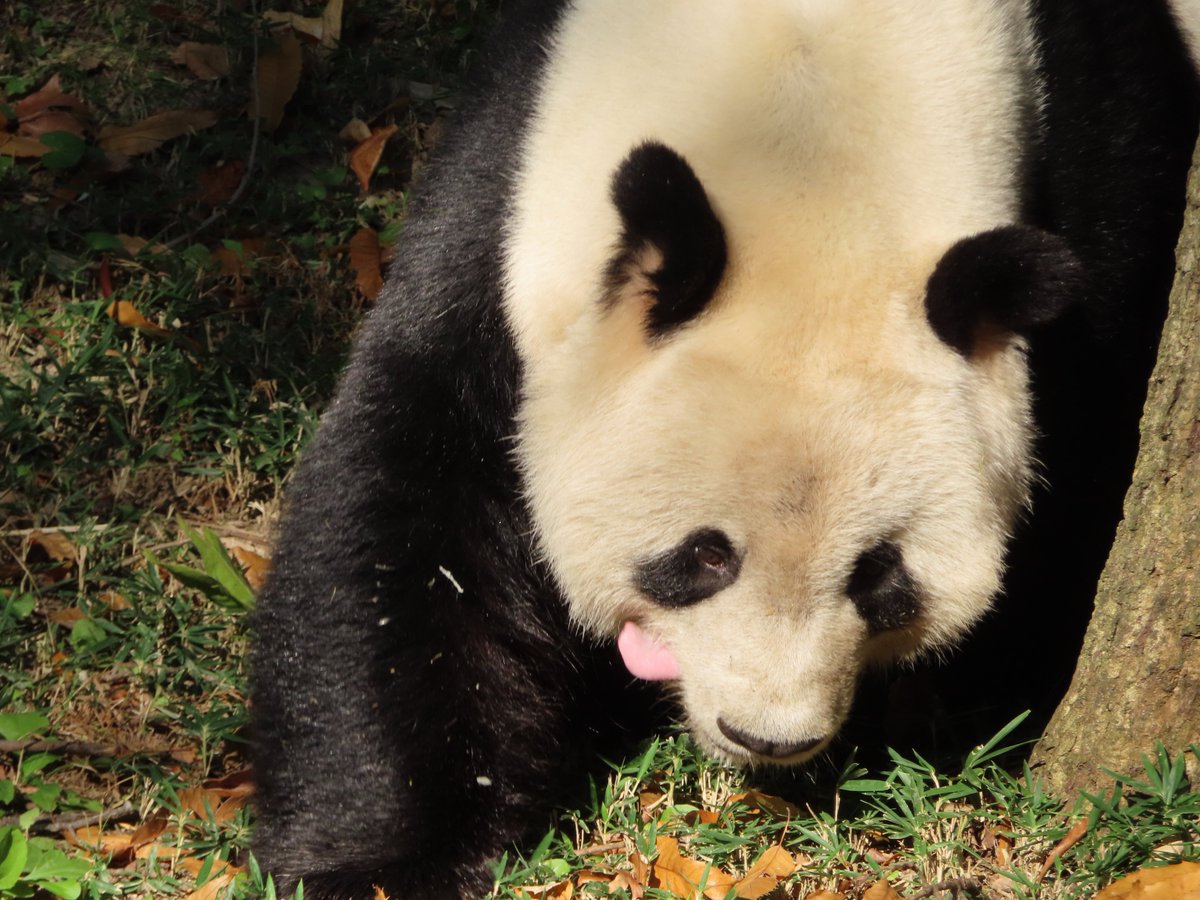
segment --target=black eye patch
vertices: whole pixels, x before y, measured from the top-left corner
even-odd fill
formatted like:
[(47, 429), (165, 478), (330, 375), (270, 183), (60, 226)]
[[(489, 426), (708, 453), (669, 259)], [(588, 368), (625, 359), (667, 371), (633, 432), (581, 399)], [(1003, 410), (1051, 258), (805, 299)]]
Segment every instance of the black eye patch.
[(858, 556), (846, 586), (846, 593), (868, 626), (871, 635), (903, 627), (911, 623), (921, 613), (921, 604), (916, 585), (904, 564), (900, 547), (891, 541), (883, 541)]
[(715, 529), (703, 529), (691, 533), (674, 548), (638, 563), (635, 569), (634, 582), (638, 590), (665, 607), (679, 608), (698, 602), (714, 595), (735, 582), (740, 571), (741, 560), (725, 533)]

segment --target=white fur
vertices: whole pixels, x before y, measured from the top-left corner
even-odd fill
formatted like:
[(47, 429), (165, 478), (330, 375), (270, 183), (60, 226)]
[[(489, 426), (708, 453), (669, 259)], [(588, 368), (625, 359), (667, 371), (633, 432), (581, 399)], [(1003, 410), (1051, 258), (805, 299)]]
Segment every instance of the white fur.
[[(833, 735), (846, 713), (862, 666), (954, 641), (984, 612), (999, 584), (1005, 538), (1028, 490), (1030, 425), (1024, 361), (1015, 340), (968, 362), (937, 339), (924, 319), (924, 285), (938, 259), (957, 239), (1016, 220), (1020, 117), (1036, 99), (1028, 69), (1031, 55), (1024, 0), (579, 0), (560, 27), (520, 171), (515, 213), (507, 234), (507, 312), (527, 369), (518, 448), (540, 543), (581, 626), (607, 637), (632, 618), (665, 641), (680, 662), (680, 695), (694, 733), (711, 751), (745, 759), (717, 730), (716, 717), (766, 739), (789, 741)], [(709, 310), (661, 343), (645, 340), (641, 301), (602, 308), (602, 276), (621, 229), (608, 193), (613, 172), (633, 148), (648, 139), (659, 140), (689, 160), (726, 231), (730, 262)], [(745, 555), (739, 580), (714, 597), (682, 610), (662, 610), (632, 587), (633, 566), (702, 527), (722, 528)], [(873, 638), (843, 590), (856, 556), (881, 539), (896, 540), (924, 594), (926, 615), (907, 633)]]
[(1169, 0), (1169, 4), (1174, 14), (1175, 19), (1183, 35), (1194, 64), (1200, 67), (1200, 0)]

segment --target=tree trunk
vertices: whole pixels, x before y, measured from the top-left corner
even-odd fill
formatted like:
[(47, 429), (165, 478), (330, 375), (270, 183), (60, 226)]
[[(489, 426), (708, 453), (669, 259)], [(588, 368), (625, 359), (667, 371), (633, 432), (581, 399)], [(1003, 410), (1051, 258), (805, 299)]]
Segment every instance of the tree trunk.
[[(1188, 203), (1177, 253), (1177, 271), (1167, 319), (1142, 419), (1140, 448), (1121, 523), (1098, 588), (1096, 604), (1072, 683), (1034, 752), (1035, 769), (1054, 793), (1073, 797), (1081, 788), (1094, 790), (1107, 781), (1100, 767), (1123, 773), (1141, 773), (1141, 754), (1152, 752), (1158, 740), (1174, 755), (1200, 739), (1200, 144), (1188, 184)], [(1191, 782), (1200, 785), (1200, 765), (1194, 755), (1188, 757)]]

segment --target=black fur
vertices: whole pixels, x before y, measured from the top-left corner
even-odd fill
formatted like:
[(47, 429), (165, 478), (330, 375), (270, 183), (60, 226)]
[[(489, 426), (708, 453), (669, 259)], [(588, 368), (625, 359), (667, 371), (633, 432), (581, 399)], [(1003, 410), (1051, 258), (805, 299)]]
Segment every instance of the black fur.
[[(476, 96), (420, 187), (384, 295), (364, 326), (345, 378), (291, 484), (273, 573), (256, 611), (252, 677), (258, 810), (254, 851), (284, 891), (304, 877), (307, 897), (371, 898), (376, 884), (392, 896), (434, 898), (482, 895), (491, 886), (485, 861), (545, 823), (544, 814), (574, 783), (572, 753), (590, 759), (589, 736), (623, 734), (616, 714), (640, 714), (654, 695), (634, 692), (612, 646), (590, 647), (568, 624), (559, 591), (531, 544), (532, 528), (511, 454), (522, 369), (502, 313), (502, 238), (518, 152), (540, 81), (548, 35), (566, 0), (529, 0), (515, 7)], [(1037, 619), (1040, 643), (1060, 649), (1079, 633), (1047, 623), (1044, 608), (1062, 603), (1083, 613), (1111, 535), (1136, 444), (1137, 412), (1162, 318), (1188, 158), (1200, 110), (1193, 76), (1161, 2), (1046, 0), (1037, 3), (1049, 100), (1027, 161), (1029, 224), (1065, 240), (1088, 279), (1081, 301), (1034, 335), (1032, 354), (1047, 476), (1056, 493), (1038, 498), (1038, 514), (1014, 552), (1006, 604), (1018, 610), (1018, 637), (982, 644), (990, 668), (1033, 675), (1032, 693), (1007, 684), (1001, 700), (1023, 706), (1034, 696), (1057, 699), (1037, 665), (1005, 666), (994, 657), (1006, 647), (1023, 647), (1029, 620)], [(725, 238), (687, 165), (660, 146), (637, 152), (613, 185), (632, 251), (651, 241), (665, 256), (647, 329), (659, 336), (699, 315), (724, 271)], [(960, 679), (974, 702), (979, 682)], [(656, 199), (642, 206), (638, 182)]]
[(510, 458), (520, 366), (500, 308), (500, 222), (507, 208), (513, 162), (543, 57), (539, 49), (558, 5), (529, 4), (508, 25), (521, 44), (501, 48), (479, 102), (428, 170), (382, 298), (361, 329), (348, 371), (289, 487), (283, 528), (269, 581), (252, 622), (258, 638), (251, 658), (258, 816), (253, 850), (284, 892), (303, 876), (307, 897), (373, 897), (376, 884), (393, 897), (448, 898), (485, 893), (492, 885), (484, 862), (537, 826), (548, 800), (575, 786), (574, 760), (588, 758), (588, 734), (617, 734), (606, 714), (649, 705), (620, 699), (632, 689), (613, 648), (597, 653), (572, 630), (547, 570), (534, 559), (529, 521)]
[(1033, 327), (1053, 321), (1074, 301), (1080, 299), (1085, 285), (1082, 267), (1063, 238), (1029, 226), (1015, 225), (1002, 227), (961, 240), (946, 252), (928, 281), (926, 296), (926, 311), (929, 322), (942, 340), (965, 356), (971, 356), (989, 329), (1027, 335)]
[(867, 625), (871, 635), (903, 627), (912, 623), (921, 612), (920, 596), (916, 585), (904, 564), (900, 547), (892, 541), (883, 541), (858, 556), (846, 586), (846, 592)]
[(611, 191), (612, 199), (622, 218), (623, 228), (618, 251), (606, 271), (610, 297), (617, 294), (640, 253), (650, 244), (662, 254), (662, 263), (655, 271), (644, 273), (653, 286), (653, 298), (647, 314), (647, 333), (658, 338), (698, 316), (705, 309), (719, 283), (725, 267), (727, 252), (723, 228), (713, 211), (703, 187), (686, 161), (677, 153), (659, 143), (648, 142), (633, 150), (614, 175)]
[[(953, 733), (964, 746), (985, 739), (1022, 710), (1033, 709), (1022, 737), (1036, 737), (1067, 689), (1091, 611), (1094, 592), (1118, 523), (1138, 444), (1138, 426), (1174, 271), (1174, 248), (1182, 221), (1185, 180), (1200, 119), (1200, 89), (1182, 41), (1164, 3), (1115, 0), (1089, 3), (1037, 0), (1035, 6), (1046, 101), (1028, 163), (1027, 224), (1063, 238), (1079, 262), (1085, 279), (1078, 298), (1057, 319), (1033, 332), (1030, 350), (1035, 420), (1041, 432), (1035, 451), (1041, 466), (1031, 516), (1022, 522), (1009, 552), (1004, 594), (995, 612), (954, 655), (951, 665), (935, 673), (938, 696), (923, 704), (955, 710), (952, 720), (936, 722), (937, 742)], [(1006, 689), (981, 701), (978, 683), (1006, 671)], [(1037, 622), (1039, 645), (1056, 648), (1054, 653), (1028, 654), (1029, 622)]]
[(724, 533), (714, 529), (702, 529), (687, 536), (679, 545), (652, 558), (641, 562), (636, 567), (635, 582), (639, 590), (656, 602), (666, 607), (677, 608), (693, 604), (712, 596), (735, 582), (740, 572), (741, 559)]

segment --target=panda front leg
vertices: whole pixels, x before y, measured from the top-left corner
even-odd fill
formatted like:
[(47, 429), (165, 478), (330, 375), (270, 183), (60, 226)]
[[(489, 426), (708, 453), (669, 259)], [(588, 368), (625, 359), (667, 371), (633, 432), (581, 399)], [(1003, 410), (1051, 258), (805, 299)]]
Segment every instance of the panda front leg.
[(586, 690), (592, 652), (569, 628), (561, 600), (533, 556), (530, 533), (505, 441), (457, 417), (435, 427), (429, 416), (462, 403), (463, 385), (439, 382), (428, 373), (454, 370), (423, 361), (397, 362), (395, 350), (361, 351), (292, 484), (274, 571), (255, 616), (256, 646), (252, 661), (258, 805), (254, 850), (285, 891), (303, 879), (306, 897), (373, 898), (376, 885), (393, 896), (456, 897), (484, 892), (492, 885), (486, 862), (532, 827), (548, 823), (542, 816), (570, 776), (560, 748), (579, 744), (578, 697)]

